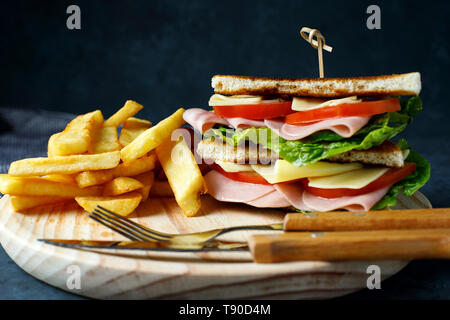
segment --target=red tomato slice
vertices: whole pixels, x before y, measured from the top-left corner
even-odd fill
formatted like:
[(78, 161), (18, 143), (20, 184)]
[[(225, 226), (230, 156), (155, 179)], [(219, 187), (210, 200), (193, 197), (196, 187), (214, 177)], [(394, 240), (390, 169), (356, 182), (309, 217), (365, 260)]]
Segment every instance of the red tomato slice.
[(335, 118), (357, 116), (366, 116), (390, 112), (399, 111), (401, 108), (398, 98), (393, 98), (393, 99), (370, 101), (355, 103), (346, 103), (334, 106), (325, 107), (306, 111), (302, 111), (290, 114), (286, 116), (286, 123), (295, 125), (309, 123), (322, 120)]
[(232, 118), (239, 117), (254, 120), (260, 120), (265, 119), (285, 116), (289, 114), (296, 112), (291, 109), (292, 101), (288, 101), (286, 102), (265, 103), (255, 104), (238, 105), (224, 106), (213, 106), (214, 112), (218, 115), (227, 118)]
[(244, 171), (240, 172), (227, 172), (220, 167), (219, 165), (213, 163), (212, 167), (213, 169), (228, 178), (236, 181), (249, 183), (270, 185), (270, 183), (262, 177), (262, 176), (255, 172), (248, 172)]
[(312, 194), (320, 197), (327, 198), (334, 198), (348, 196), (355, 196), (371, 192), (385, 187), (393, 184), (401, 180), (409, 175), (416, 170), (416, 163), (405, 163), (404, 167), (398, 168), (393, 168), (388, 171), (380, 177), (366, 186), (360, 189), (349, 189), (345, 188), (329, 189), (325, 189), (313, 187), (308, 186), (308, 179), (302, 179), (301, 181), (305, 189)]

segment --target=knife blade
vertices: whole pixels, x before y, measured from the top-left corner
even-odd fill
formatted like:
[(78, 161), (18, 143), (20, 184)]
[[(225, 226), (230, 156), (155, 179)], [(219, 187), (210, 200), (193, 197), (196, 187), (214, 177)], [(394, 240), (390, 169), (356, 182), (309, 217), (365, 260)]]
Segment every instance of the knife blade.
[(149, 241), (113, 241), (91, 240), (79, 240), (57, 239), (38, 239), (38, 241), (48, 244), (62, 247), (78, 249), (125, 250), (163, 251), (184, 252), (197, 252), (220, 251), (249, 251), (247, 242), (236, 242), (230, 241), (212, 240), (202, 243), (181, 243), (177, 242)]

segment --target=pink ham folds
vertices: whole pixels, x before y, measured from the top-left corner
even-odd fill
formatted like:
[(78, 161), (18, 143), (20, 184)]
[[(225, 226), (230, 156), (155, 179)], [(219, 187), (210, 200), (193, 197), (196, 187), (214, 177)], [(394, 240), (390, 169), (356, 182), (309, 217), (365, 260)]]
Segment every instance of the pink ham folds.
[(273, 130), (279, 136), (287, 140), (296, 140), (304, 138), (318, 131), (325, 130), (329, 130), (333, 131), (341, 136), (346, 138), (350, 137), (367, 124), (370, 119), (370, 115), (365, 117), (348, 117), (324, 120), (312, 124), (302, 125), (292, 125), (284, 123), (284, 120), (265, 120), (266, 126)]
[(276, 184), (275, 187), (289, 202), (294, 207), (300, 210), (309, 211), (329, 211), (337, 209), (345, 209), (351, 211), (368, 211), (388, 192), (391, 186), (386, 187), (369, 193), (356, 196), (335, 198), (331, 199), (324, 198), (313, 195), (303, 189), (300, 183), (293, 182), (291, 183)]
[(211, 128), (216, 124), (221, 124), (226, 125), (235, 129), (244, 129), (250, 127), (267, 127), (271, 129), (278, 135), (287, 140), (298, 140), (306, 137), (316, 132), (323, 130), (329, 130), (333, 131), (341, 136), (346, 138), (350, 137), (368, 123), (370, 116), (362, 117), (349, 117), (325, 120), (310, 124), (304, 125), (292, 125), (286, 124), (282, 118), (278, 119), (252, 120), (241, 118), (223, 118), (209, 111), (198, 108), (193, 108), (185, 111), (183, 115), (184, 120), (188, 123), (195, 129), (203, 133)]
[(208, 192), (213, 198), (220, 201), (244, 203), (257, 207), (273, 208), (290, 207), (305, 211), (329, 211), (337, 209), (345, 209), (351, 211), (368, 211), (387, 193), (391, 186), (386, 187), (369, 193), (351, 197), (341, 197), (332, 199), (328, 199), (315, 196), (305, 191), (299, 182), (295, 182), (270, 185), (263, 185), (234, 181), (213, 170), (206, 174), (204, 178), (207, 186)]
[(212, 128), (216, 124), (229, 125), (227, 120), (221, 117), (216, 115), (214, 112), (210, 112), (199, 108), (192, 108), (187, 110), (183, 114), (183, 119), (188, 123), (196, 130), (202, 133)]

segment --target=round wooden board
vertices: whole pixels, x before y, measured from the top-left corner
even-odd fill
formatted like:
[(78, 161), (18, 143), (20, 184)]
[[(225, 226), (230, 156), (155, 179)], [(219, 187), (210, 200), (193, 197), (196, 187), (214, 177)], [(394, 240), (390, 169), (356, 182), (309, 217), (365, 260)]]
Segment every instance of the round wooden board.
[[(103, 299), (324, 299), (344, 295), (366, 287), (367, 267), (372, 264), (380, 265), (383, 280), (401, 270), (408, 261), (374, 261), (326, 262), (320, 261), (267, 264), (257, 264), (252, 262), (250, 254), (245, 252), (233, 253), (129, 253), (117, 255), (113, 253), (100, 253), (57, 247), (37, 242), (36, 238), (90, 239), (109, 240), (124, 239), (119, 235), (114, 234), (108, 229), (88, 218), (87, 214), (73, 202), (50, 207), (43, 207), (20, 213), (13, 212), (8, 195), (0, 199), (0, 241), (7, 254), (24, 270), (35, 277), (51, 285), (82, 296)], [(245, 205), (220, 203), (206, 195), (202, 200), (202, 211), (199, 217), (186, 218), (172, 198), (155, 198), (143, 203), (130, 218), (157, 230), (174, 233), (192, 232), (214, 228), (251, 224), (268, 224), (282, 221), (284, 213), (278, 210), (253, 208)], [(432, 207), (426, 197), (418, 192), (412, 197), (399, 197), (398, 208), (421, 208)], [(243, 231), (229, 234), (226, 239), (244, 241), (250, 232)], [(73, 277), (80, 271), (80, 288), (69, 289), (67, 283), (73, 283)]]

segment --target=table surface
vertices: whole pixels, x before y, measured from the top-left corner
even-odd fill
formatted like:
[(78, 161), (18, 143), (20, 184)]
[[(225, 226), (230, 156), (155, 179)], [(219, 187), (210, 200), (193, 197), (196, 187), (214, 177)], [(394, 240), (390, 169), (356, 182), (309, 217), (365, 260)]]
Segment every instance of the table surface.
[[(3, 151), (0, 157), (0, 173), (7, 172), (9, 162), (25, 157), (44, 156), (48, 139), (51, 134), (62, 130), (67, 122), (74, 115), (37, 110), (22, 110), (15, 108), (0, 108), (0, 146)], [(400, 272), (382, 283), (380, 290), (365, 290), (337, 299), (450, 299), (450, 260), (418, 260), (412, 262)], [(448, 207), (449, 199), (447, 192), (449, 186), (450, 166), (448, 166), (449, 152), (449, 127), (444, 125), (425, 131), (427, 127), (427, 121), (420, 122), (416, 125), (412, 124), (403, 134), (414, 148), (428, 159), (432, 166), (432, 175), (430, 181), (421, 190), (430, 200), (434, 207)], [(52, 287), (32, 277), (17, 266), (1, 248), (0, 250), (0, 299), (84, 299), (84, 298)]]

